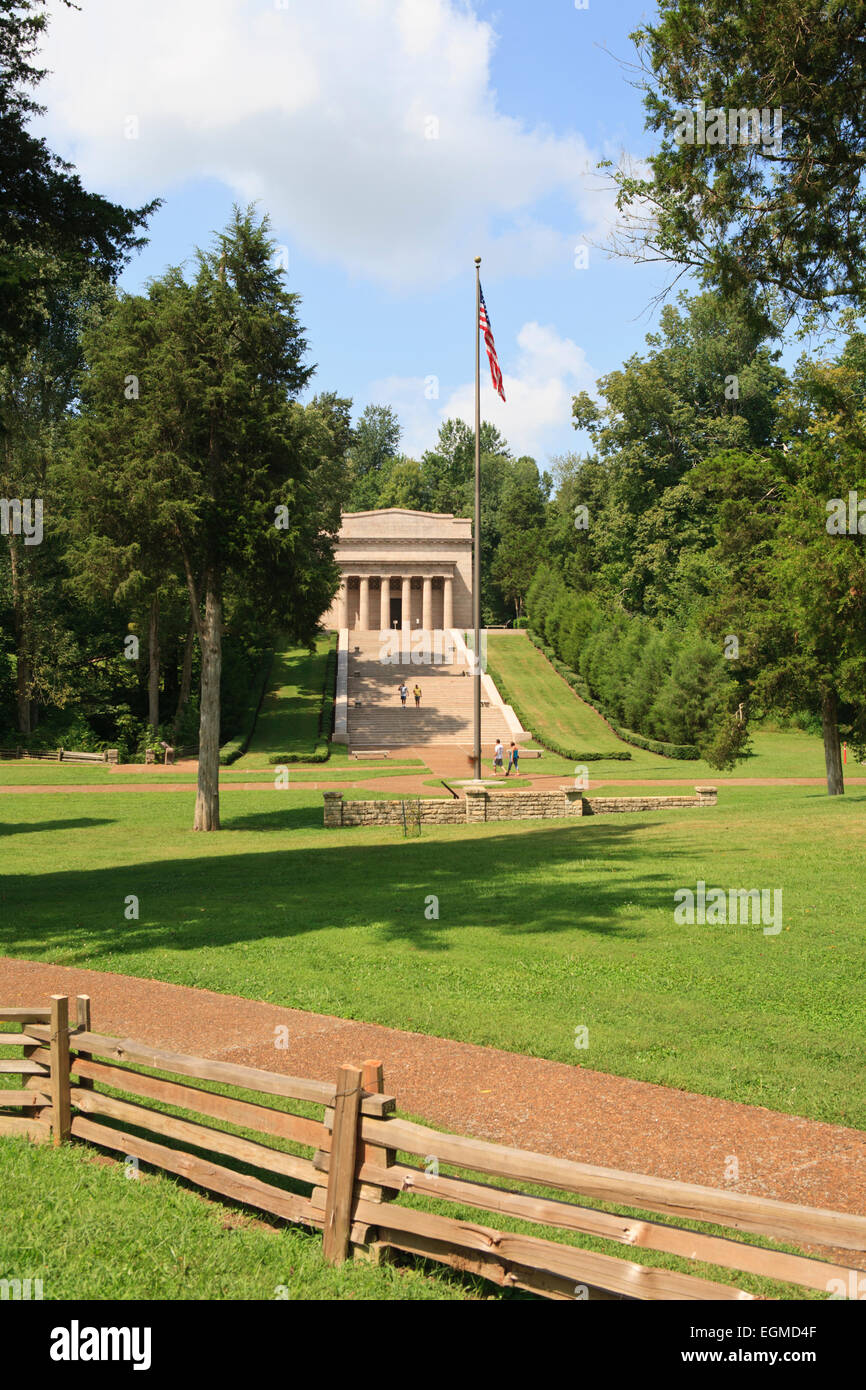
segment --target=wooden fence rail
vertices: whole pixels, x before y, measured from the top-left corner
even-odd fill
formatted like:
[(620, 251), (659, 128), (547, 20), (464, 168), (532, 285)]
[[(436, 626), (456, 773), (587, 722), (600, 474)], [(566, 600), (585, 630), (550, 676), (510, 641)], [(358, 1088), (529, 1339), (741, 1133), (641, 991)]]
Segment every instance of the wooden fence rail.
[(118, 750), (114, 749), (97, 752), (86, 752), (60, 748), (50, 750), (0, 749), (0, 761), (15, 760), (32, 760), (95, 764), (111, 764), (117, 762)]
[[(748, 1299), (754, 1295), (711, 1276), (716, 1269), (734, 1271), (827, 1293), (839, 1279), (846, 1288), (851, 1270), (835, 1261), (739, 1240), (730, 1231), (832, 1250), (866, 1251), (866, 1217), (603, 1168), (438, 1131), (398, 1118), (395, 1098), (385, 1093), (381, 1062), (341, 1066), (333, 1084), (165, 1051), (149, 1044), (91, 1032), (89, 998), (77, 997), (72, 1024), (68, 997), (52, 996), (49, 1008), (0, 1009), (0, 1021), (21, 1031), (0, 1033), (0, 1134), (19, 1134), (58, 1145), (74, 1139), (134, 1158), (217, 1194), (286, 1220), (322, 1229), (324, 1258), (336, 1264), (349, 1256), (379, 1261), (395, 1250), (434, 1260), (509, 1287), (556, 1299)], [(569, 1243), (578, 1235), (677, 1258), (684, 1269), (643, 1263)], [(476, 1222), (474, 1214), (486, 1212), (529, 1229), (511, 1230)], [(253, 1093), (249, 1099), (189, 1084), (191, 1080)], [(577, 1200), (516, 1190), (520, 1183), (566, 1193)], [(319, 1119), (283, 1107), (287, 1101), (320, 1108)], [(631, 1209), (633, 1214), (597, 1210), (592, 1199)], [(681, 1226), (679, 1220), (724, 1228), (725, 1234)], [(647, 1210), (669, 1219), (657, 1221), (633, 1213)], [(21, 1077), (20, 1087), (6, 1086), (3, 1076)], [(403, 1160), (402, 1155), (424, 1158), (423, 1168)], [(293, 1152), (274, 1146), (268, 1139), (293, 1145)], [(440, 1174), (440, 1163), (464, 1172)], [(170, 1115), (153, 1104), (184, 1112)], [(11, 1046), (22, 1055), (1, 1056)]]

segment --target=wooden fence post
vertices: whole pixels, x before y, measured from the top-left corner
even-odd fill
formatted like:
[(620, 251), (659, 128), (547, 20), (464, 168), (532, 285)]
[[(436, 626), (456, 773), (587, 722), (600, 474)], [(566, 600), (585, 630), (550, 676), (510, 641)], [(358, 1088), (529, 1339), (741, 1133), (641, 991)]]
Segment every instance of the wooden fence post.
[[(76, 1000), (76, 1032), (89, 1032), (91, 1028), (91, 1001), (89, 995), (77, 995)], [(91, 1090), (95, 1087), (92, 1079), (79, 1077), (77, 1084), (83, 1089)]]
[[(381, 1167), (392, 1166), (396, 1160), (395, 1150), (383, 1146), (371, 1144), (359, 1139), (359, 1158), (361, 1163)], [(390, 1252), (390, 1246), (373, 1238), (364, 1244), (353, 1246), (353, 1258), (378, 1265), (387, 1262)], [(383, 1065), (381, 1061), (367, 1059), (362, 1064), (363, 1090), (369, 1093), (384, 1093), (384, 1082)], [(359, 1195), (376, 1204), (392, 1200), (396, 1193), (386, 1191), (376, 1185), (362, 1182)]]
[(52, 1101), (51, 1126), (54, 1147), (58, 1146), (69, 1139), (71, 1126), (69, 1021), (69, 1000), (67, 996), (51, 995), (50, 1047), (50, 1076)]
[(330, 1264), (340, 1264), (346, 1259), (349, 1247), (355, 1183), (359, 1119), (362, 1085), (361, 1068), (345, 1065), (338, 1068), (326, 1195), (323, 1245), (323, 1256)]

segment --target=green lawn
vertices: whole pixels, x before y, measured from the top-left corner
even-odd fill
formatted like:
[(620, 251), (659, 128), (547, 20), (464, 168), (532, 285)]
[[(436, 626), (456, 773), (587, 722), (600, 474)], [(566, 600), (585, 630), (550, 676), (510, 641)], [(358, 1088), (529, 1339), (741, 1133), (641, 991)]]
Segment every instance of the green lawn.
[(90, 1151), (78, 1145), (55, 1149), (5, 1137), (0, 1140), (0, 1278), (41, 1279), (43, 1299), (270, 1300), (435, 1300), (500, 1297), (494, 1285), (465, 1279), (442, 1267), (374, 1266), (350, 1262), (335, 1269), (321, 1259), (321, 1233), (282, 1223), (267, 1227), (258, 1213), (205, 1200), (168, 1176), (144, 1171), (137, 1180), (127, 1179), (123, 1162), (96, 1163)]
[[(864, 1126), (866, 1107), (860, 1077), (864, 1018), (861, 860), (866, 792), (831, 800), (816, 788), (724, 789), (714, 809), (555, 822), (429, 827), (414, 841), (389, 828), (323, 831), (321, 793), (231, 791), (223, 793), (224, 832), (203, 836), (190, 832), (192, 793), (4, 798), (0, 804), (5, 849), (0, 887), (0, 951), (11, 955), (152, 977), (504, 1048), (833, 1121)], [(700, 880), (711, 886), (784, 889), (784, 931), (766, 938), (759, 927), (676, 925), (673, 893)], [(124, 920), (124, 900), (131, 893), (140, 898), (140, 921)], [(574, 1029), (589, 1027), (590, 1049), (574, 1053)], [(424, 917), (429, 894), (439, 896), (439, 920)]]
[[(603, 761), (589, 765), (590, 778), (688, 778), (704, 782), (738, 778), (825, 777), (825, 767), (822, 741), (794, 729), (782, 731), (759, 727), (752, 734), (753, 752), (729, 772), (717, 772), (702, 760), (675, 760), (642, 750), (620, 740), (592, 707), (578, 697), (528, 638), (491, 633), (488, 637), (488, 663), (494, 679), (501, 673), (507, 690), (529, 721), (530, 731), (581, 752), (631, 752), (629, 762)], [(574, 762), (542, 749), (542, 759), (525, 761), (526, 771), (573, 773)], [(845, 771), (852, 777), (866, 777), (866, 767), (849, 758)], [(527, 747), (542, 748), (534, 742)]]

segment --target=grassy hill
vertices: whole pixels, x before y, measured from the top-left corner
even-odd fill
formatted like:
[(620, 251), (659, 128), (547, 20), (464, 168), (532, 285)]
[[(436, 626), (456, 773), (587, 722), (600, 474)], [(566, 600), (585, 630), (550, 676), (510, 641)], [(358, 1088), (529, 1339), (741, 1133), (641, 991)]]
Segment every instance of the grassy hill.
[[(714, 782), (734, 778), (824, 777), (825, 769), (822, 740), (799, 731), (757, 727), (752, 734), (752, 752), (728, 772), (718, 772), (702, 760), (674, 760), (630, 746), (617, 737), (596, 710), (579, 697), (524, 634), (488, 634), (488, 668), (495, 681), (515, 703), (527, 726), (538, 738), (589, 753), (631, 752), (628, 762), (612, 761), (591, 769), (592, 780), (605, 776), (634, 779), (682, 778)], [(574, 766), (573, 761), (545, 752), (539, 771), (570, 773)], [(866, 769), (849, 758), (845, 769), (848, 776), (866, 776)]]
[(266, 765), (269, 754), (290, 752), (302, 754), (312, 753), (318, 740), (318, 725), (327, 656), (331, 641), (330, 634), (323, 634), (316, 641), (312, 652), (303, 646), (289, 646), (276, 653), (268, 687), (247, 753), (233, 765), (242, 768)]

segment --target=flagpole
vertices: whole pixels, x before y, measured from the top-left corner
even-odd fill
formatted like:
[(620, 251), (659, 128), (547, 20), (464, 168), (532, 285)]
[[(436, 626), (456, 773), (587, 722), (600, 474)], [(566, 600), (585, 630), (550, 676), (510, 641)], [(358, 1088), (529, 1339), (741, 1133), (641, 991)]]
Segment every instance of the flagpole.
[(481, 663), (480, 642), (481, 620), (481, 544), (480, 539), (481, 517), (480, 428), (480, 272), (481, 256), (475, 256), (476, 278), (475, 333), (475, 455), (473, 599), (474, 647), (474, 690), (474, 740), (473, 755), (475, 780), (481, 779)]

